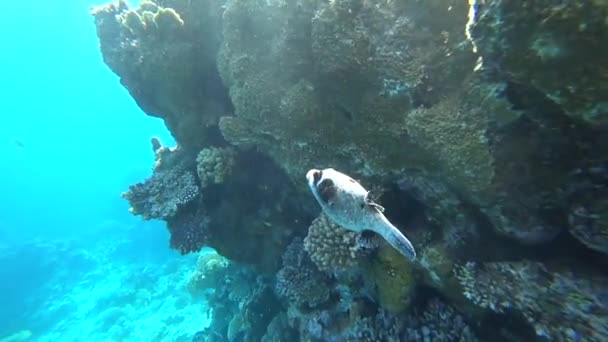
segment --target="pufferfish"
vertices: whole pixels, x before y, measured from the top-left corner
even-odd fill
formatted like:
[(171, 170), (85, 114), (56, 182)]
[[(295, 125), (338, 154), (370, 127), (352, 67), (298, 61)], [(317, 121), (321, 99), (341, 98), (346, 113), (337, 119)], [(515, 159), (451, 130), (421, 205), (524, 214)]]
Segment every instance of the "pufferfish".
[(359, 232), (370, 230), (380, 235), (394, 248), (411, 261), (416, 260), (416, 253), (412, 244), (383, 214), (384, 208), (370, 199), (369, 192), (358, 182), (346, 175), (331, 168), (327, 168), (322, 170), (312, 169), (307, 172), (306, 176), (309, 187), (325, 214), (335, 223), (350, 231)]

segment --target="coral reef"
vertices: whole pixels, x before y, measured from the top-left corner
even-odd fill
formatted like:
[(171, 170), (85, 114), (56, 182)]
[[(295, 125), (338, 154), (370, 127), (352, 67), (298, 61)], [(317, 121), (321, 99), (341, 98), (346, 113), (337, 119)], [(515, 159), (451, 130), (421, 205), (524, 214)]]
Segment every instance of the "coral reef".
[[(230, 262), (211, 263), (191, 281), (192, 288), (215, 288), (203, 292), (214, 309), (214, 324), (196, 337), (212, 340), (342, 340), (502, 341), (522, 327), (494, 317), (518, 316), (530, 334), (555, 340), (605, 340), (607, 327), (599, 319), (606, 310), (604, 269), (608, 263), (608, 168), (605, 155), (608, 145), (606, 46), (606, 1), (513, 3), (503, 0), (467, 1), (263, 0), (158, 0), (131, 8), (124, 2), (98, 7), (93, 11), (103, 59), (147, 114), (162, 118), (179, 145), (171, 149), (152, 139), (156, 160), (153, 176), (124, 193), (135, 215), (167, 221), (171, 247), (187, 254), (209, 245)], [(336, 226), (325, 217), (307, 191), (304, 176), (309, 168), (335, 167), (378, 188), (389, 220), (406, 231), (420, 253), (416, 263), (406, 263), (380, 240)], [(478, 322), (472, 331), (459, 311)]]
[(568, 270), (558, 271), (550, 271), (541, 263), (525, 261), (523, 262), (500, 262), (480, 264), (468, 263), (459, 268), (457, 276), (463, 287), (465, 296), (481, 307), (500, 313), (512, 310), (524, 316), (527, 321), (534, 329), (537, 335), (554, 340), (579, 340), (600, 341), (608, 338), (608, 325), (605, 320), (606, 302), (605, 293), (608, 280), (604, 275), (580, 275)]

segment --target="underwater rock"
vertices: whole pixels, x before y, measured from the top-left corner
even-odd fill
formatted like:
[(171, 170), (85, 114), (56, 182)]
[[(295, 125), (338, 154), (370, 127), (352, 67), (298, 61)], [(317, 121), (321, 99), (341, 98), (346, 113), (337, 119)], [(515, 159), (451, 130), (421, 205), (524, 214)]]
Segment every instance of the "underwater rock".
[(500, 74), (515, 82), (522, 83), (538, 90), (558, 105), (569, 115), (593, 125), (605, 124), (608, 119), (608, 67), (605, 62), (608, 58), (606, 19), (608, 12), (608, 6), (605, 1), (586, 1), (582, 2), (573, 0), (556, 2), (548, 0), (538, 1), (521, 6), (507, 0), (492, 0), (490, 1), (471, 1), (470, 21), (467, 26), (467, 31), (477, 51), (483, 58), (483, 63), (488, 64)]
[(541, 263), (529, 261), (520, 262), (497, 262), (478, 264), (471, 262), (460, 267), (456, 273), (466, 297), (479, 306), (498, 313), (515, 312), (523, 316), (539, 337), (543, 337), (553, 340), (569, 340), (602, 341), (608, 339), (608, 324), (606, 324), (605, 315), (608, 305), (606, 301), (606, 292), (608, 281), (604, 274), (587, 274), (568, 270), (550, 271)]

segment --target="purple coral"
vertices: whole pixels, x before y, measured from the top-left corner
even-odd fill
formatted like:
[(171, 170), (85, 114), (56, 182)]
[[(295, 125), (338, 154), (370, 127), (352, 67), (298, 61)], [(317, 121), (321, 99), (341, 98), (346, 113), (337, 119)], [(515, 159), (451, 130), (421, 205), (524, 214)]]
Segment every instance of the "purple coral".
[(301, 239), (296, 238), (288, 247), (283, 256), (283, 268), (277, 273), (276, 278), (275, 293), (282, 298), (286, 298), (289, 302), (299, 306), (306, 305), (311, 308), (315, 307), (329, 299), (329, 290), (326, 276), (318, 270), (305, 251)]

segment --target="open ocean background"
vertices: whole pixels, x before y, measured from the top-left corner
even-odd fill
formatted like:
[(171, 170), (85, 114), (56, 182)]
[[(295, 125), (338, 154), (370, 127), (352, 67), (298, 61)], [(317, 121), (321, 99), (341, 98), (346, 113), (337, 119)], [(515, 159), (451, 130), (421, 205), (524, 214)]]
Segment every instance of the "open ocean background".
[(119, 196), (128, 186), (149, 176), (154, 157), (150, 142), (150, 136), (158, 136), (164, 144), (171, 146), (174, 142), (161, 120), (146, 116), (103, 62), (90, 9), (96, 3), (81, 0), (64, 2), (33, 1), (4, 3), (0, 16), (2, 81), (1, 90), (2, 103), (0, 131), (0, 152), (2, 163), (0, 172), (0, 341), (86, 341), (129, 340), (143, 341), (188, 339), (205, 324), (205, 306), (191, 299), (184, 286), (188, 274), (196, 263), (196, 255), (184, 257), (168, 248), (168, 234), (162, 222), (144, 221), (128, 213), (128, 202)]

